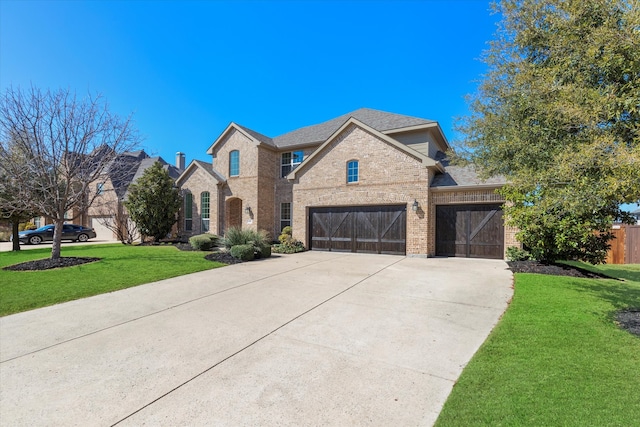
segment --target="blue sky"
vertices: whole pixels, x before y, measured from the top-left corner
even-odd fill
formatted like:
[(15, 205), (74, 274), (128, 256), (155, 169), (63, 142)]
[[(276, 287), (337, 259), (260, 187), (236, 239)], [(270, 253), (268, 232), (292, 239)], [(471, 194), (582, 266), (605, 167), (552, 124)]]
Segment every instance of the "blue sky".
[(176, 150), (186, 153), (187, 163), (194, 159), (210, 161), (205, 151), (232, 120), (271, 137), (364, 107), (437, 120), (451, 142), (461, 138), (453, 131), (454, 118), (468, 114), (465, 95), (473, 93), (486, 68), (479, 58), (494, 35), (499, 16), (491, 13), (489, 0), (355, 1), (121, 1), (1, 0), (0, 5), (0, 88), (34, 85), (43, 88), (69, 88), (81, 95), (89, 91), (104, 95), (113, 111), (124, 116), (131, 113), (144, 140), (143, 147), (150, 154), (162, 156), (167, 162), (174, 162)]
[(232, 120), (271, 137), (365, 107), (437, 120), (450, 140), (456, 139), (452, 129), (453, 118), (467, 113), (464, 95), (472, 92), (485, 67), (478, 59), (493, 35), (498, 17), (490, 13), (488, 1), (147, 1), (57, 1), (1, 0), (0, 5), (0, 84), (3, 90), (9, 85), (27, 87), (31, 84), (44, 88), (71, 88), (81, 95), (89, 91), (103, 93), (112, 110), (122, 115), (133, 113), (138, 129), (145, 138), (143, 148), (172, 162), (176, 151), (186, 152), (188, 162), (195, 158), (209, 160), (205, 151)]

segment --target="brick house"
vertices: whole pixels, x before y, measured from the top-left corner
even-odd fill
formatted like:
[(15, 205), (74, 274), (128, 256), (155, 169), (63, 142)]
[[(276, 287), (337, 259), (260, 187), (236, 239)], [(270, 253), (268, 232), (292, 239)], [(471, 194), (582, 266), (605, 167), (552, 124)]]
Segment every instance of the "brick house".
[(221, 235), (230, 227), (262, 229), (277, 237), (284, 226), (291, 225), (294, 237), (303, 242), (308, 249), (435, 256), (436, 255), (503, 258), (506, 246), (516, 245), (513, 231), (503, 226), (501, 205), (504, 201), (494, 191), (505, 183), (500, 177), (481, 181), (471, 167), (450, 166), (445, 155), (449, 145), (439, 125), (435, 121), (363, 108), (319, 124), (302, 128), (277, 137), (271, 138), (232, 122), (206, 151), (212, 158), (211, 162), (193, 160), (176, 181), (183, 193), (185, 205), (180, 226), (185, 234), (211, 233)]
[(118, 155), (105, 171), (101, 179), (90, 188), (90, 197), (95, 198), (93, 203), (82, 217), (81, 224), (95, 228), (98, 240), (112, 240), (116, 238), (115, 233), (106, 225), (110, 223), (112, 227), (122, 221), (130, 221), (124, 203), (127, 197), (129, 185), (142, 176), (145, 170), (152, 166), (156, 162), (160, 162), (173, 180), (179, 177), (184, 168), (180, 169), (179, 164), (175, 166), (167, 163), (161, 156), (150, 157), (143, 149), (132, 152), (126, 152)]

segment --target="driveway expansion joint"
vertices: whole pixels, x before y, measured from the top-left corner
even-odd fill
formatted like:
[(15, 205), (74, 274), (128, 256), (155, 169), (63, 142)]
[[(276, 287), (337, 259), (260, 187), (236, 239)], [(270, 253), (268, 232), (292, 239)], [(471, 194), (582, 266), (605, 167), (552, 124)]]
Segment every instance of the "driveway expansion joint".
[[(266, 334), (233, 353), (229, 355), (213, 365), (190, 378), (148, 403), (111, 425), (113, 427), (123, 422), (174, 392), (179, 389), (214, 369), (228, 360), (236, 356), (272, 335), (281, 329), (307, 314), (348, 291), (373, 276), (401, 261), (404, 258), (401, 258), (396, 261), (379, 269), (375, 273), (370, 274), (323, 301), (307, 310), (297, 315)], [(277, 274), (268, 277), (278, 276)]]

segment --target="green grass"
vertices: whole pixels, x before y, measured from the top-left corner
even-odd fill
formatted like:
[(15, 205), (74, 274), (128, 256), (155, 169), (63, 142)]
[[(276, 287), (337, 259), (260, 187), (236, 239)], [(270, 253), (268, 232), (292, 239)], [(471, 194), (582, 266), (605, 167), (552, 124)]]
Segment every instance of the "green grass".
[(49, 257), (51, 250), (46, 248), (0, 253), (0, 314), (2, 316), (134, 286), (155, 281), (222, 266), (222, 264), (205, 260), (203, 252), (182, 251), (170, 246), (125, 246), (121, 244), (108, 244), (108, 245), (78, 246), (62, 247), (62, 256), (95, 257), (102, 258), (99, 262), (71, 267), (44, 271), (6, 271), (1, 268), (21, 262)]
[(614, 320), (615, 311), (628, 307), (640, 307), (640, 265), (625, 265), (587, 266), (579, 266), (626, 280), (586, 279), (530, 274), (516, 274), (514, 298), (505, 315), (461, 375), (441, 413), (435, 426), (631, 426), (640, 423), (640, 338), (618, 328)]

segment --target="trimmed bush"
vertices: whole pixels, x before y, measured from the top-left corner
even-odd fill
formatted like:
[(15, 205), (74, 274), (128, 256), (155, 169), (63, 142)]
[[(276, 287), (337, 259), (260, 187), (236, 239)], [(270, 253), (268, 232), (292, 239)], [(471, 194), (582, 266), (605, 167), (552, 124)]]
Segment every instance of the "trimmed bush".
[(196, 235), (189, 238), (189, 242), (191, 246), (194, 250), (209, 251), (215, 246), (217, 246), (218, 241), (218, 237), (211, 234), (206, 233), (204, 234)]
[(515, 246), (512, 246), (507, 248), (506, 252), (506, 256), (508, 261), (524, 261), (532, 259), (531, 254), (525, 250)]
[(255, 249), (253, 245), (249, 244), (242, 245), (236, 245), (231, 247), (230, 252), (233, 257), (245, 261), (250, 261), (254, 259), (255, 255)]
[(282, 234), (278, 238), (280, 244), (273, 245), (272, 252), (279, 253), (283, 253), (288, 254), (300, 252), (305, 251), (305, 247), (301, 242), (297, 240), (292, 237), (292, 228), (289, 226), (287, 226), (282, 229)]
[(272, 245), (272, 252), (277, 253), (290, 254), (295, 253), (302, 252), (306, 250), (302, 242), (295, 240), (285, 243)]
[(263, 245), (256, 248), (255, 253), (255, 258), (266, 258), (271, 257), (272, 251), (271, 245)]

